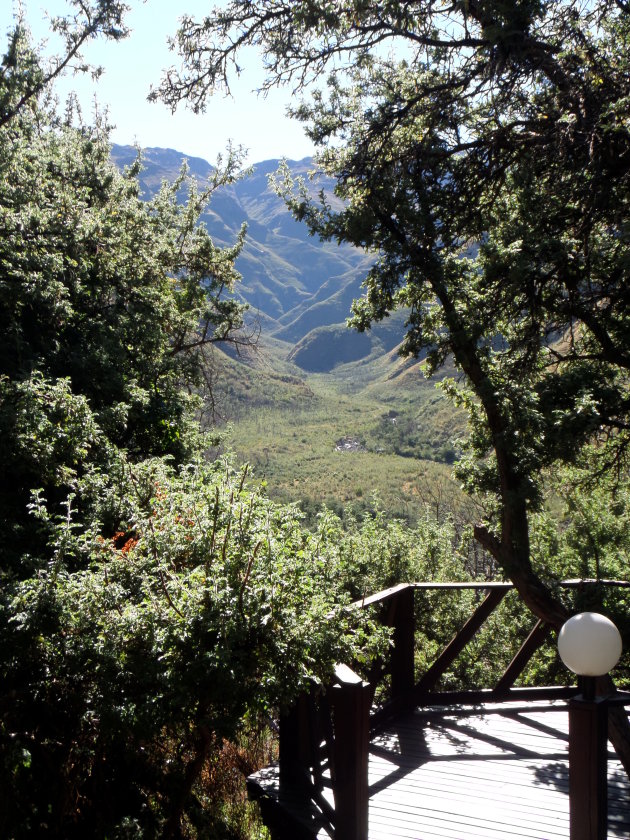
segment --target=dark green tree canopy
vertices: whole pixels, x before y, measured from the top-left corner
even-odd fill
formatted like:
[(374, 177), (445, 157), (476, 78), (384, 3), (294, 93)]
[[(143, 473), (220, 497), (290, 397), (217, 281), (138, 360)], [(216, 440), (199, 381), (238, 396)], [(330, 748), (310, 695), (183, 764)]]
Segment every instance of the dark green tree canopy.
[(298, 92), (327, 73), (327, 92), (316, 91), (292, 110), (321, 148), (319, 164), (336, 179), (343, 210), (312, 201), (285, 180), (283, 189), (293, 210), (317, 235), (374, 249), (380, 258), (366, 279), (366, 294), (355, 304), (353, 324), (363, 330), (401, 305), (410, 312), (402, 353), (427, 354), (431, 370), (451, 356), (464, 377), (449, 389), (471, 412), (471, 438), (460, 471), (469, 489), (486, 494), (487, 518), (476, 527), (477, 537), (518, 585), (527, 603), (541, 616), (558, 625), (566, 614), (531, 571), (528, 516), (539, 502), (541, 472), (557, 460), (570, 460), (596, 440), (602, 468), (618, 462), (626, 448), (628, 393), (627, 383), (630, 162), (629, 84), (630, 10), (624, 2), (543, 2), (536, 0), (441, 2), (276, 2), (231, 3), (198, 23), (186, 18), (177, 37), (184, 69), (166, 74), (159, 93), (172, 105), (185, 98), (198, 110), (215, 89), (228, 86), (242, 46), (255, 45), (263, 52), (268, 85), (293, 84)]
[[(32, 548), (27, 506), (31, 491), (38, 488), (53, 505), (59, 503), (92, 468), (107, 469), (117, 450), (132, 460), (168, 455), (181, 463), (195, 448), (195, 415), (205, 383), (206, 353), (212, 343), (248, 341), (242, 326), (243, 307), (232, 293), (238, 276), (233, 263), (241, 248), (243, 232), (231, 249), (217, 249), (198, 219), (216, 186), (234, 179), (240, 161), (231, 156), (202, 192), (184, 172), (174, 184), (166, 184), (151, 202), (141, 201), (138, 177), (140, 162), (122, 175), (110, 160), (106, 126), (75, 127), (34, 98), (24, 99), (38, 73), (38, 61), (23, 30), (17, 27), (2, 65), (0, 99), (23, 104), (0, 129), (0, 236), (0, 469), (12, 480), (0, 489), (1, 552), (8, 557), (19, 555), (22, 536)], [(178, 198), (183, 189), (189, 196), (183, 205)]]

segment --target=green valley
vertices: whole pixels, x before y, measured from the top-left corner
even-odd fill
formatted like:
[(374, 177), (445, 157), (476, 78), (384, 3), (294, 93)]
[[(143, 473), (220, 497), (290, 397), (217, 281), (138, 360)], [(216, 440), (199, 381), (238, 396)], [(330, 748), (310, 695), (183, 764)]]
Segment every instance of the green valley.
[[(212, 404), (206, 410), (206, 424), (232, 429), (225, 446), (234, 452), (238, 461), (248, 463), (273, 499), (299, 503), (311, 523), (323, 504), (339, 512), (346, 507), (360, 512), (374, 507), (376, 497), (388, 514), (413, 522), (427, 503), (442, 513), (462, 506), (463, 499), (450, 470), (464, 426), (448, 400), (424, 374), (421, 361), (402, 360), (396, 351), (405, 334), (405, 312), (398, 312), (362, 334), (346, 326), (353, 300), (361, 295), (361, 284), (372, 262), (372, 255), (350, 246), (338, 246), (309, 236), (306, 227), (296, 221), (268, 183), (281, 161), (273, 160), (255, 164), (251, 173), (217, 191), (202, 218), (215, 243), (225, 247), (233, 244), (243, 223), (247, 225), (245, 245), (235, 264), (242, 277), (235, 294), (249, 306), (245, 334), (258, 336), (255, 347), (236, 352), (229, 346), (213, 350)], [(146, 197), (153, 195), (164, 179), (174, 181), (186, 159), (189, 171), (202, 190), (214, 171), (209, 163), (173, 150), (152, 148), (142, 151), (143, 165), (140, 182)], [(112, 157), (120, 168), (132, 164), (138, 152), (132, 147), (113, 146)], [(312, 160), (287, 162), (291, 177), (308, 181)], [(329, 190), (333, 185), (324, 179), (319, 185)]]
[(266, 481), (268, 493), (277, 500), (298, 502), (310, 518), (323, 504), (339, 512), (346, 506), (359, 512), (374, 506), (374, 495), (391, 515), (413, 521), (427, 504), (441, 514), (464, 504), (457, 484), (452, 480), (450, 464), (454, 458), (457, 436), (463, 432), (463, 421), (433, 382), (426, 380), (419, 364), (404, 364), (392, 353), (371, 360), (340, 365), (329, 373), (307, 373), (286, 360), (286, 348), (274, 341), (266, 344), (263, 336), (258, 353), (249, 361), (236, 360), (215, 352), (215, 423), (232, 428), (227, 444), (240, 460), (251, 464), (258, 479)]

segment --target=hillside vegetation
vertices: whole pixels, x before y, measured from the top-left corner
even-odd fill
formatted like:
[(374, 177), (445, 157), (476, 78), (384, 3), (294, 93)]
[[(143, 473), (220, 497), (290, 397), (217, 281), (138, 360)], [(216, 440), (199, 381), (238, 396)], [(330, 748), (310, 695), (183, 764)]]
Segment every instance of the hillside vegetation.
[(309, 515), (309, 522), (323, 504), (339, 512), (345, 505), (357, 510), (373, 509), (375, 494), (388, 514), (414, 522), (427, 506), (439, 508), (440, 515), (461, 510), (465, 502), (451, 470), (459, 436), (464, 433), (464, 420), (433, 382), (425, 380), (420, 364), (409, 365), (390, 353), (364, 362), (338, 365), (332, 372), (309, 374), (286, 361), (286, 347), (275, 343), (266, 348), (263, 340), (258, 352), (247, 362), (214, 353), (214, 391), (218, 412), (213, 421), (222, 427), (229, 423), (231, 431), (227, 444), (241, 460), (251, 464), (258, 479), (266, 482), (268, 494), (279, 500), (298, 502)]
[[(418, 361), (403, 361), (396, 352), (405, 332), (405, 312), (401, 310), (363, 334), (347, 327), (351, 306), (372, 261), (359, 249), (320, 242), (292, 217), (284, 202), (274, 193), (267, 178), (279, 168), (280, 160), (255, 163), (252, 173), (215, 191), (212, 203), (200, 217), (216, 242), (227, 245), (234, 240), (244, 222), (248, 227), (245, 242), (234, 264), (243, 276), (234, 293), (251, 307), (244, 317), (260, 331), (257, 349), (242, 354), (219, 352), (213, 353), (213, 409), (205, 411), (208, 425), (232, 428), (227, 444), (241, 461), (249, 463), (274, 499), (299, 503), (311, 521), (324, 504), (340, 512), (347, 504), (358, 510), (373, 509), (375, 495), (388, 513), (413, 522), (436, 495), (440, 497), (443, 514), (464, 504), (449, 467), (457, 453), (457, 439), (464, 431), (463, 420), (433, 382), (427, 381)], [(142, 151), (143, 168), (138, 179), (147, 198), (166, 179), (175, 179), (186, 156), (178, 151), (152, 148)], [(190, 173), (202, 186), (214, 172), (210, 164), (195, 157), (187, 162)], [(134, 148), (114, 146), (111, 155), (119, 167), (132, 164), (138, 154)], [(292, 177), (308, 177), (311, 160), (288, 163)]]

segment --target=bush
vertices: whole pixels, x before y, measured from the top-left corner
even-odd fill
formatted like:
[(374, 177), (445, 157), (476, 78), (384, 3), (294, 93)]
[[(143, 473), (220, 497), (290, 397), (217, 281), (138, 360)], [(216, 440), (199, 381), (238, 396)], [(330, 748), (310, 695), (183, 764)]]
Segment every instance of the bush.
[[(100, 836), (133, 824), (145, 836), (179, 827), (183, 814), (194, 811), (201, 770), (227, 739), (235, 739), (244, 720), (267, 715), (287, 704), (309, 680), (326, 681), (335, 662), (359, 658), (375, 646), (356, 625), (366, 618), (342, 610), (350, 597), (341, 593), (338, 563), (323, 550), (319, 539), (303, 531), (295, 508), (278, 506), (244, 485), (244, 477), (225, 462), (209, 465), (200, 460), (175, 471), (160, 459), (138, 464), (120, 463), (121, 476), (99, 477), (104, 509), (94, 508), (90, 521), (75, 527), (72, 510), (52, 524), (51, 560), (45, 570), (4, 590), (0, 642), (3, 652), (2, 782), (10, 792), (2, 835), (20, 836), (47, 831), (54, 836)], [(115, 501), (123, 513), (117, 533), (104, 537), (100, 523), (119, 487), (126, 491)], [(41, 499), (32, 508), (39, 520), (51, 517)]]

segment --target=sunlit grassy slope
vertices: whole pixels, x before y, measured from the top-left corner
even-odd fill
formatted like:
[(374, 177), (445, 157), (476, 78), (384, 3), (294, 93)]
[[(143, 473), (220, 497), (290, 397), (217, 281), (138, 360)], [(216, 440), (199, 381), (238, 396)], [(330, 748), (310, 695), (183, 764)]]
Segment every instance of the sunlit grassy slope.
[(355, 363), (338, 365), (331, 373), (307, 373), (287, 361), (292, 346), (263, 338), (261, 350), (246, 363), (215, 354), (216, 379), (215, 396), (222, 426), (230, 423), (232, 431), (229, 445), (239, 460), (250, 463), (258, 480), (266, 480), (269, 494), (276, 499), (299, 502), (310, 517), (324, 504), (337, 510), (350, 505), (359, 512), (372, 506), (375, 492), (390, 515), (414, 520), (426, 504), (459, 506), (459, 490), (451, 475), (451, 465), (464, 424), (434, 382), (425, 380), (419, 363), (405, 363), (392, 352)]

